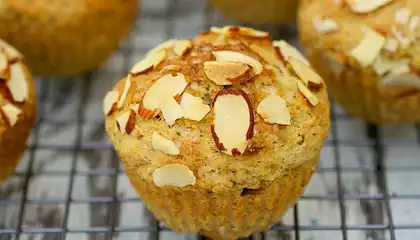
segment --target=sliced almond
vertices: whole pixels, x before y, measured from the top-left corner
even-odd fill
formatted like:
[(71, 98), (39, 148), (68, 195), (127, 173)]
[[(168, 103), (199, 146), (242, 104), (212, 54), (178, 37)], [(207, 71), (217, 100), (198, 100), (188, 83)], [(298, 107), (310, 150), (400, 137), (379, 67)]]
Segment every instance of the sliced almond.
[(187, 166), (180, 164), (175, 163), (173, 164), (168, 164), (160, 167), (156, 169), (153, 173), (153, 180), (155, 184), (160, 187), (166, 186), (171, 187), (183, 187), (189, 185), (196, 185), (196, 178), (191, 170)]
[(353, 12), (358, 13), (369, 13), (374, 11), (379, 8), (388, 4), (394, 0), (346, 0), (347, 3)]
[(322, 78), (313, 70), (311, 68), (300, 61), (292, 57), (290, 59), (289, 57), (289, 62), (296, 74), (305, 84), (309, 86), (318, 87), (322, 86), (322, 82), (323, 82)]
[(409, 37), (404, 36), (404, 34), (394, 26), (391, 27), (391, 32), (395, 38), (399, 43), (403, 49), (407, 48), (412, 43), (412, 39)]
[(339, 29), (338, 24), (337, 22), (331, 19), (322, 19), (318, 16), (316, 16), (313, 20), (313, 24), (316, 29), (319, 33), (327, 33), (336, 31)]
[(362, 67), (366, 67), (372, 64), (377, 56), (378, 56), (385, 43), (386, 39), (380, 34), (370, 28), (366, 28), (366, 32), (363, 40), (351, 51), (350, 55), (356, 59)]
[(0, 41), (0, 49), (3, 48), (8, 56), (9, 58), (14, 59), (18, 58), (19, 59), (23, 58), (23, 56), (17, 49), (13, 47), (9, 44), (3, 40), (1, 38)]
[(251, 44), (249, 47), (263, 59), (270, 64), (280, 69), (283, 74), (286, 75), (290, 75), (287, 69), (282, 61), (278, 59), (274, 52), (270, 52), (270, 51), (265, 49), (259, 45), (257, 44)]
[(180, 153), (180, 151), (177, 145), (172, 141), (161, 136), (158, 132), (154, 131), (152, 137), (152, 145), (153, 149), (157, 150), (169, 155), (179, 155)]
[(394, 38), (387, 38), (385, 44), (383, 48), (387, 51), (392, 52), (392, 53), (396, 51), (397, 51), (398, 47), (398, 41)]
[(416, 33), (415, 32), (420, 25), (420, 17), (418, 16), (413, 16), (410, 21), (409, 24), (409, 28), (412, 33)]
[(142, 60), (136, 64), (134, 66), (131, 70), (131, 74), (136, 75), (143, 73), (155, 68), (163, 61), (164, 61), (167, 56), (167, 55), (166, 51), (158, 51), (156, 52), (148, 55)]
[(181, 118), (185, 115), (181, 107), (176, 100), (172, 97), (169, 97), (165, 99), (162, 99), (159, 106), (162, 111), (162, 113), (166, 123), (170, 126), (173, 126), (176, 120)]
[(9, 66), (8, 59), (7, 55), (6, 55), (0, 51), (0, 79), (7, 80), (9, 80), (10, 76), (10, 71)]
[(157, 80), (147, 91), (143, 98), (142, 107), (153, 111), (159, 108), (162, 100), (164, 100), (169, 97), (174, 97), (183, 93), (188, 84), (187, 80), (182, 73), (178, 73), (174, 76), (170, 74), (165, 75)]
[(117, 125), (120, 131), (120, 132), (124, 133), (129, 134), (131, 133), (135, 126), (135, 113), (134, 111), (130, 109), (130, 110), (122, 114), (116, 118)]
[(161, 72), (166, 71), (179, 71), (181, 70), (181, 66), (179, 65), (167, 65), (163, 67), (161, 71)]
[(177, 40), (174, 46), (174, 50), (173, 48), (175, 54), (179, 56), (184, 56), (192, 46), (192, 42), (189, 40), (179, 40), (178, 42)]
[(146, 56), (148, 56), (152, 54), (154, 54), (163, 50), (168, 49), (173, 47), (177, 40), (175, 39), (170, 39), (160, 44), (154, 48), (150, 50), (146, 53)]
[(392, 71), (383, 78), (379, 85), (383, 87), (397, 86), (404, 87), (412, 87), (418, 89), (420, 89), (420, 77), (415, 74), (411, 73), (408, 65), (403, 65), (398, 68), (393, 69), (393, 71)]
[(125, 101), (127, 96), (128, 96), (128, 91), (129, 93), (131, 86), (132, 76), (130, 73), (126, 78), (125, 80), (124, 87), (123, 91), (117, 105), (117, 108), (121, 108), (123, 105)]
[(1, 111), (3, 114), (5, 118), (7, 123), (11, 126), (14, 126), (17, 122), (19, 118), (19, 116), (22, 112), (23, 111), (13, 105), (8, 103), (9, 104), (6, 104), (1, 107)]
[(287, 125), (291, 125), (290, 118), (291, 118), (290, 113), (287, 107), (286, 102), (284, 99), (279, 96), (275, 95), (270, 95), (266, 97), (260, 102), (260, 103), (257, 108), (257, 113), (263, 118), (265, 122), (273, 124)]
[(216, 27), (212, 26), (211, 28), (210, 26), (210, 31), (214, 33), (221, 34), (223, 33), (224, 29), (219, 27)]
[(218, 92), (213, 102), (214, 120), (211, 129), (213, 138), (218, 149), (227, 154), (237, 156), (244, 153), (253, 134), (254, 119), (253, 112), (250, 101), (246, 93), (238, 89), (226, 89)]
[(403, 25), (407, 25), (410, 20), (412, 11), (410, 10), (412, 9), (405, 8), (401, 8), (397, 10), (394, 17), (395, 22), (400, 24)]
[(242, 35), (245, 36), (247, 36), (255, 38), (270, 38), (270, 34), (266, 32), (261, 31), (251, 28), (247, 27), (231, 26), (226, 26), (224, 29), (225, 33), (226, 31), (231, 32), (237, 32)]
[(184, 93), (182, 97), (180, 105), (184, 112), (184, 118), (196, 121), (200, 121), (202, 119), (209, 113), (211, 109), (208, 105), (204, 104), (202, 99), (198, 97), (196, 97), (188, 93)]
[(109, 115), (112, 111), (114, 109), (115, 105), (117, 102), (119, 98), (119, 92), (117, 91), (109, 91), (105, 96), (103, 102), (103, 111), (105, 115)]
[(307, 88), (305, 84), (300, 81), (297, 82), (299, 91), (305, 96), (305, 97), (312, 106), (316, 106), (319, 102), (318, 98)]
[(386, 58), (382, 56), (379, 56), (375, 61), (372, 66), (372, 69), (380, 76), (384, 75), (389, 72), (391, 72), (396, 69), (398, 69), (404, 66), (407, 66), (407, 69), (410, 63), (410, 59), (392, 60)]
[(14, 101), (20, 103), (25, 101), (29, 96), (29, 87), (27, 81), (25, 72), (23, 66), (18, 62), (11, 65), (10, 66), (10, 80), (6, 82), (8, 88), (12, 96)]
[(252, 69), (248, 64), (239, 62), (214, 61), (205, 61), (204, 64), (204, 71), (206, 76), (211, 80), (218, 85), (231, 85), (237, 82), (243, 82), (247, 81), (253, 77), (253, 73)]
[(131, 109), (136, 113), (140, 112), (139, 111), (140, 105), (139, 103), (137, 103), (133, 104), (130, 108)]
[(257, 60), (247, 55), (238, 52), (230, 51), (214, 51), (211, 53), (215, 56), (216, 60), (216, 61), (229, 62), (237, 62), (244, 63), (250, 65), (253, 69), (255, 75), (257, 75), (261, 73), (263, 69), (263, 67), (261, 63)]
[(278, 47), (282, 56), (283, 56), (285, 60), (287, 60), (291, 57), (292, 57), (299, 60), (309, 66), (310, 64), (308, 60), (304, 57), (302, 53), (299, 52), (296, 48), (285, 41), (283, 40), (279, 40), (281, 41), (273, 41), (273, 46)]

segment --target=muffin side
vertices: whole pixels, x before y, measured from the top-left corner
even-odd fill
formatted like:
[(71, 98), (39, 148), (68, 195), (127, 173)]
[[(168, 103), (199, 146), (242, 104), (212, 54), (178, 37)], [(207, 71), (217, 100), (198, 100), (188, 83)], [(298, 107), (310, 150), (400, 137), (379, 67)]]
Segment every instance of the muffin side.
[[(120, 158), (133, 185), (152, 211), (169, 226), (179, 231), (200, 232), (208, 234), (213, 231), (221, 238), (240, 236), (267, 227), (281, 215), (285, 208), (293, 204), (305, 186), (316, 166), (322, 144), (328, 134), (329, 124), (329, 106), (325, 85), (318, 80), (305, 59), (292, 47), (284, 41), (272, 42), (269, 34), (246, 28), (228, 26), (223, 28), (213, 28), (192, 40), (170, 40), (151, 50), (114, 89), (107, 94), (104, 100), (104, 112), (106, 116), (106, 130)], [(272, 197), (277, 199), (279, 211), (269, 216), (256, 210), (254, 218), (267, 218), (267, 222), (227, 223), (232, 220), (209, 209), (195, 217), (195, 201), (203, 203), (207, 201), (232, 201), (232, 207), (239, 207), (245, 199), (251, 199), (249, 206), (259, 209), (260, 205), (252, 206), (262, 201), (273, 201)], [(222, 135), (217, 125), (237, 118), (235, 114), (242, 114), (237, 123), (228, 127), (237, 129), (245, 123), (243, 140), (247, 143), (245, 148), (230, 147), (239, 138)], [(187, 106), (185, 96), (196, 101), (195, 111), (205, 113), (195, 120), (190, 120), (195, 116), (179, 115), (178, 108)], [(190, 210), (184, 213), (180, 221), (188, 221), (191, 225), (176, 221), (179, 204)], [(159, 104), (150, 99), (151, 95), (159, 96), (158, 92), (170, 96), (169, 101), (159, 98)], [(151, 199), (164, 196), (168, 203), (160, 210), (162, 203)], [(236, 107), (225, 110), (220, 98)], [(225, 122), (217, 120), (221, 113), (228, 115)], [(287, 196), (271, 196), (278, 193), (279, 189), (283, 189)], [(239, 109), (249, 109), (252, 114), (240, 113)], [(159, 106), (156, 112), (144, 106)], [(171, 168), (174, 174), (162, 179)], [(175, 101), (169, 110), (163, 105)], [(215, 222), (211, 227), (207, 226), (209, 219)], [(297, 78), (309, 74), (311, 79)], [(232, 210), (240, 215), (242, 210)], [(225, 224), (232, 226), (223, 230)], [(270, 101), (277, 104), (270, 106)]]
[[(419, 73), (420, 63), (418, 55), (420, 47), (420, 43), (418, 39), (420, 35), (420, 4), (416, 1), (403, 1), (395, 0), (362, 13), (357, 13), (362, 10), (343, 1), (335, 1), (323, 0), (321, 1), (303, 1), (299, 11), (300, 41), (307, 51), (308, 57), (313, 65), (324, 78), (334, 99), (351, 115), (363, 118), (369, 122), (389, 124), (407, 122), (407, 123), (420, 121), (420, 78)], [(369, 40), (376, 43), (370, 45)]]

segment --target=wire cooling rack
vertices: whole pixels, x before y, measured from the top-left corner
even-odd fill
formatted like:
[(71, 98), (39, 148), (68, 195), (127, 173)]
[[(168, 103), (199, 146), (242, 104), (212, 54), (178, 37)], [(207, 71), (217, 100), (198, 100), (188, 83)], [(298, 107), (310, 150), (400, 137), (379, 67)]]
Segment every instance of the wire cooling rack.
[[(103, 117), (101, 106), (103, 96), (149, 48), (169, 38), (191, 37), (212, 25), (230, 24), (211, 10), (203, 1), (191, 0), (144, 0), (131, 37), (102, 68), (75, 78), (38, 81), (38, 118), (26, 153), (15, 174), (0, 186), (0, 239), (142, 239), (206, 239), (197, 235), (175, 234), (154, 219), (134, 193), (104, 132)], [(250, 239), (335, 239), (391, 239), (420, 239), (420, 129), (418, 125), (404, 125), (392, 127), (382, 127), (366, 124), (359, 120), (348, 117), (333, 104), (331, 115), (331, 133), (322, 152), (320, 167), (297, 205), (292, 209), (274, 226), (266, 232), (253, 235)], [(262, 27), (276, 37), (295, 41), (296, 31), (289, 27)]]

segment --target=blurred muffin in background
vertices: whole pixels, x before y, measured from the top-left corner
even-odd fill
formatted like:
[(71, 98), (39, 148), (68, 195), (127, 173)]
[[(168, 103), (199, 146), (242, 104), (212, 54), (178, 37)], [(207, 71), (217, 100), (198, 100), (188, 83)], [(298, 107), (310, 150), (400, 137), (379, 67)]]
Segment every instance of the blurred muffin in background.
[(245, 23), (256, 24), (281, 24), (295, 21), (298, 4), (298, 0), (210, 0), (215, 9), (219, 11), (227, 18)]
[(120, 44), (123, 38), (129, 31), (136, 17), (137, 5), (137, 0), (56, 0), (2, 0), (0, 4), (0, 37), (12, 44), (24, 55), (27, 64), (33, 74), (46, 76), (71, 75), (87, 71), (102, 64)]
[(20, 160), (23, 153), (26, 148), (26, 142), (30, 134), (36, 115), (36, 100), (34, 84), (32, 78), (23, 61), (23, 56), (14, 48), (0, 38), (0, 183), (6, 179), (15, 169)]
[(420, 122), (420, 0), (381, 0), (377, 1), (345, 0), (340, 1), (332, 0), (303, 0), (300, 7), (298, 20), (301, 43), (306, 49), (310, 60), (314, 66), (323, 76), (334, 98), (350, 115), (361, 117), (370, 122), (379, 123)]

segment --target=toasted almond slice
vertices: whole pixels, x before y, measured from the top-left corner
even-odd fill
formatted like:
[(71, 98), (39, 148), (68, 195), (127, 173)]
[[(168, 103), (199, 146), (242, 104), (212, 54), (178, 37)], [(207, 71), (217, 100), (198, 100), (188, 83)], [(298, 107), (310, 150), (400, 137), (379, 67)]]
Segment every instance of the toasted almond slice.
[(319, 101), (315, 95), (309, 90), (303, 82), (299, 81), (298, 82), (298, 88), (301, 93), (302, 93), (312, 106), (316, 106), (317, 105)]
[(117, 125), (120, 131), (120, 132), (124, 133), (129, 134), (131, 133), (135, 126), (135, 113), (134, 111), (130, 109), (130, 110), (122, 114), (116, 118)]
[(410, 21), (409, 24), (409, 28), (412, 33), (416, 33), (415, 32), (420, 25), (420, 17), (418, 16), (413, 16)]
[(153, 149), (157, 150), (169, 155), (179, 155), (180, 153), (180, 151), (177, 145), (172, 141), (161, 136), (158, 132), (154, 131), (152, 137), (152, 145)]
[(290, 117), (291, 119), (290, 113), (287, 107), (286, 102), (284, 99), (279, 96), (275, 95), (270, 95), (266, 97), (260, 102), (260, 103), (257, 108), (257, 113), (263, 118), (265, 122), (275, 124), (286, 125), (290, 125), (291, 123)]
[(415, 88), (420, 89), (420, 77), (416, 75), (411, 73), (408, 65), (403, 65), (398, 68), (396, 68), (383, 78), (379, 85), (383, 87), (390, 87), (394, 86), (407, 87), (411, 87)]
[(161, 71), (161, 72), (164, 71), (179, 71), (181, 70), (181, 66), (179, 65), (167, 65), (163, 67)]
[(243, 82), (247, 81), (253, 77), (252, 68), (248, 64), (239, 62), (214, 61), (205, 61), (204, 64), (204, 71), (206, 76), (211, 80), (218, 85), (231, 85), (237, 82)]
[(142, 107), (154, 111), (160, 107), (161, 101), (169, 97), (174, 97), (183, 93), (188, 84), (187, 80), (182, 73), (178, 73), (174, 76), (171, 74), (167, 74), (160, 78), (149, 88), (144, 96), (142, 103)]
[(253, 133), (254, 119), (253, 113), (250, 101), (246, 93), (238, 89), (226, 89), (218, 92), (213, 103), (214, 119), (211, 128), (213, 138), (218, 149), (227, 154), (235, 156), (242, 155), (245, 151), (249, 141), (252, 137)]
[(187, 53), (187, 52), (192, 46), (192, 42), (189, 40), (179, 40), (178, 42), (177, 40), (174, 46), (174, 53), (179, 56), (182, 56)]
[(327, 33), (336, 31), (339, 29), (338, 24), (337, 22), (331, 19), (322, 19), (318, 16), (316, 16), (313, 20), (313, 24), (316, 29), (319, 33)]
[(156, 169), (153, 173), (153, 180), (155, 184), (160, 187), (166, 186), (171, 187), (183, 187), (189, 185), (196, 185), (196, 178), (191, 170), (187, 166), (180, 164), (175, 163), (173, 164), (168, 164), (160, 167)]
[(0, 39), (0, 49), (3, 48), (10, 59), (19, 59), (23, 58), (23, 55), (15, 48), (10, 45), (6, 42), (4, 40)]
[(103, 111), (105, 115), (109, 115), (112, 111), (114, 109), (115, 105), (117, 102), (119, 98), (119, 92), (117, 91), (109, 91), (105, 96), (103, 102)]
[(322, 86), (322, 82), (323, 82), (322, 78), (313, 70), (311, 68), (300, 61), (292, 57), (290, 59), (289, 57), (289, 62), (296, 74), (305, 84), (309, 86), (318, 87)]
[(130, 108), (136, 113), (139, 113), (140, 104), (138, 103), (133, 104)]
[(18, 62), (8, 66), (10, 66), (10, 80), (6, 82), (8, 88), (12, 96), (14, 101), (17, 102), (21, 103), (28, 99), (29, 95), (29, 87), (27, 81), (25, 72), (23, 66)]
[(397, 10), (394, 17), (395, 22), (401, 24), (401, 25), (405, 25), (409, 23), (411, 16), (412, 12), (411, 9), (405, 8), (401, 8)]
[(398, 41), (394, 38), (387, 38), (385, 44), (383, 48), (387, 51), (392, 52), (392, 53), (396, 51), (397, 51), (398, 47)]
[(160, 44), (154, 48), (150, 50), (146, 53), (146, 56), (148, 56), (152, 54), (154, 54), (161, 51), (162, 50), (168, 49), (173, 47), (177, 40), (175, 39), (170, 39)]
[(412, 39), (409, 37), (404, 36), (403, 32), (400, 31), (394, 26), (391, 27), (391, 32), (395, 38), (400, 44), (403, 49), (409, 47), (412, 42)]
[(289, 72), (282, 61), (278, 59), (275, 53), (269, 51), (257, 44), (251, 44), (249, 47), (263, 59), (270, 64), (280, 69), (283, 74), (287, 76), (291, 74)]
[(246, 27), (232, 26), (226, 26), (223, 30), (226, 32), (237, 32), (242, 35), (245, 36), (247, 36), (255, 38), (270, 38), (270, 34), (266, 32), (260, 31), (253, 28)]
[(131, 87), (132, 75), (130, 74), (126, 77), (125, 81), (124, 88), (117, 105), (117, 108), (121, 108), (123, 105), (125, 101), (129, 91)]
[(358, 13), (369, 13), (374, 11), (379, 8), (388, 4), (394, 0), (392, 0), (346, 0), (347, 3), (350, 7), (353, 12)]
[(386, 58), (380, 55), (381, 56), (378, 56), (374, 63), (373, 62), (372, 69), (380, 76), (384, 75), (387, 73), (405, 66), (409, 67), (410, 61), (410, 59), (392, 60)]
[(363, 40), (352, 50), (351, 51), (350, 55), (356, 59), (362, 67), (366, 67), (372, 64), (377, 56), (378, 56), (381, 50), (385, 44), (386, 39), (381, 35), (372, 29), (370, 28), (366, 28), (366, 32)]
[(309, 66), (310, 64), (308, 60), (303, 56), (303, 54), (298, 51), (295, 47), (291, 45), (287, 42), (283, 40), (279, 40), (281, 41), (273, 41), (273, 46), (278, 47), (282, 56), (283, 56), (286, 61), (287, 59), (288, 61), (289, 57), (294, 57), (294, 58), (299, 60)]
[(238, 52), (230, 51), (214, 51), (211, 53), (215, 56), (216, 60), (216, 61), (229, 62), (237, 62), (244, 63), (250, 65), (253, 69), (255, 75), (257, 75), (261, 73), (263, 69), (263, 67), (261, 63), (257, 60), (247, 55)]
[(1, 111), (3, 114), (5, 118), (7, 123), (11, 126), (13, 126), (18, 122), (19, 116), (22, 112), (22, 110), (21, 110), (15, 106), (9, 103), (7, 103), (1, 107)]
[(10, 71), (9, 66), (8, 59), (7, 55), (6, 55), (0, 51), (0, 79), (7, 80), (5, 81), (9, 80), (10, 76)]
[(170, 126), (173, 126), (176, 120), (181, 118), (185, 115), (181, 107), (176, 100), (172, 97), (168, 97), (166, 98), (161, 100), (160, 104), (160, 108), (162, 111), (162, 113), (166, 123)]
[(131, 74), (136, 75), (146, 72), (152, 69), (157, 67), (162, 61), (164, 61), (167, 56), (167, 55), (166, 51), (158, 51), (156, 52), (148, 55), (142, 60), (135, 65), (131, 70)]
[(203, 103), (202, 99), (198, 97), (196, 97), (188, 93), (184, 93), (181, 100), (181, 107), (183, 110), (185, 115), (184, 118), (192, 120), (199, 121), (205, 117), (210, 111), (211, 110), (210, 106), (207, 105)]
[(210, 31), (214, 33), (220, 34), (224, 33), (224, 29), (219, 27), (212, 26), (211, 28), (210, 26)]

